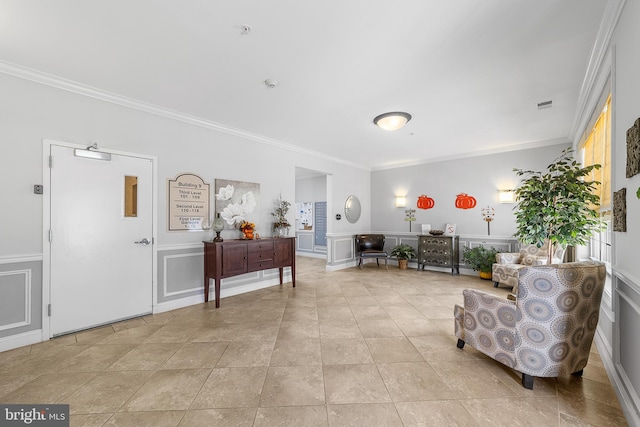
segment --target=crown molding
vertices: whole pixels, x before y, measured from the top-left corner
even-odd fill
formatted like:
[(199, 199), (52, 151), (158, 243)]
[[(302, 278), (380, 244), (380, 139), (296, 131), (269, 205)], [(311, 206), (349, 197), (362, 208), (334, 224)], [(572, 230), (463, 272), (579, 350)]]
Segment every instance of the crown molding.
[(348, 161), (271, 138), (232, 127), (205, 119), (155, 105), (83, 84), (5, 61), (0, 60), (0, 73), (9, 75), (77, 94), (137, 110), (200, 127), (269, 145), (277, 148), (318, 158), (368, 171), (370, 168), (364, 165)]
[(371, 168), (373, 171), (399, 168), (424, 164), (455, 160), (490, 155), (500, 154), (508, 152), (518, 151), (544, 147), (572, 143), (566, 138), (559, 138), (561, 139), (546, 140), (506, 146), (504, 146), (492, 149), (469, 152), (446, 156), (436, 157), (428, 159), (422, 159), (380, 166)]
[[(569, 135), (570, 139), (575, 143), (579, 140), (586, 125), (591, 116), (593, 109), (597, 106), (593, 105), (600, 96), (600, 92), (608, 78), (612, 64), (612, 57), (610, 53), (610, 46), (611, 40), (620, 16), (624, 7), (626, 0), (608, 0), (605, 10), (587, 66), (580, 90), (576, 111)], [(607, 69), (606, 76), (602, 76), (600, 72), (605, 65)]]

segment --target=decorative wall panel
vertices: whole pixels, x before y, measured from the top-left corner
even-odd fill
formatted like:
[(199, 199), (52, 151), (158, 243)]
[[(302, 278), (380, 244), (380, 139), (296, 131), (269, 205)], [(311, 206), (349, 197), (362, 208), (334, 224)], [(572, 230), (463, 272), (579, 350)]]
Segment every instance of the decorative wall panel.
[(620, 232), (626, 232), (626, 187), (614, 193), (613, 204), (613, 230)]
[(640, 118), (635, 121), (633, 126), (627, 130), (627, 154), (626, 177), (630, 178), (640, 172)]

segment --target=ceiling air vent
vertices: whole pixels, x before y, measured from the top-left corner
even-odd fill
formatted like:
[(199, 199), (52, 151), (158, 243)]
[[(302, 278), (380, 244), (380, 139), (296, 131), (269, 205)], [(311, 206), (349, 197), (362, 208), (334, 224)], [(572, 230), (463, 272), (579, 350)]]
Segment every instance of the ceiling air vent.
[(552, 106), (552, 100), (548, 100), (550, 101), (541, 102), (537, 104), (537, 108), (540, 110), (542, 109), (551, 108)]

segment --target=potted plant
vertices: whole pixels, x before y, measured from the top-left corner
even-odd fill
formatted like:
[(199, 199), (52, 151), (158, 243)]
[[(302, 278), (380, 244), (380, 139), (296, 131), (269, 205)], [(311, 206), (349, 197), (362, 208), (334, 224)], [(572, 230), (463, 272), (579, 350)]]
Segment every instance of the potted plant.
[(569, 148), (562, 151), (561, 155), (542, 172), (528, 170), (514, 169), (518, 176), (523, 176), (520, 187), (516, 189), (516, 223), (517, 229), (515, 236), (522, 242), (542, 246), (548, 241), (548, 263), (552, 263), (552, 256), (557, 246), (584, 245), (594, 229), (600, 229), (602, 225), (594, 208), (598, 204), (599, 196), (594, 192), (599, 182), (589, 179), (593, 169), (600, 169), (599, 164), (584, 167), (571, 156), (573, 149)]
[(500, 252), (494, 248), (488, 249), (481, 245), (473, 248), (464, 247), (462, 258), (465, 264), (469, 265), (473, 270), (479, 272), (480, 278), (487, 280), (492, 279), (492, 267), (496, 260), (496, 254)]
[(289, 210), (291, 203), (285, 200), (282, 200), (281, 195), (277, 201), (276, 199), (274, 212), (271, 213), (275, 221), (273, 224), (273, 235), (276, 237), (283, 237), (288, 235), (290, 224), (287, 219), (286, 216)]
[(400, 269), (407, 269), (409, 259), (414, 258), (416, 254), (415, 249), (411, 246), (407, 244), (401, 244), (394, 247), (391, 252), (391, 256), (395, 256), (398, 260), (398, 264)]

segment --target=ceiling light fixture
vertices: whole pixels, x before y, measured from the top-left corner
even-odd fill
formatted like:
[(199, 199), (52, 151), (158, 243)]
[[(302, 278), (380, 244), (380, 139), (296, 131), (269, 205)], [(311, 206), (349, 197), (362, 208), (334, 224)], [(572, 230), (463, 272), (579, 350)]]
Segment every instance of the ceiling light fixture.
[(407, 122), (411, 120), (412, 116), (405, 112), (390, 112), (379, 115), (374, 118), (373, 123), (385, 130), (390, 131), (397, 130), (403, 127)]

